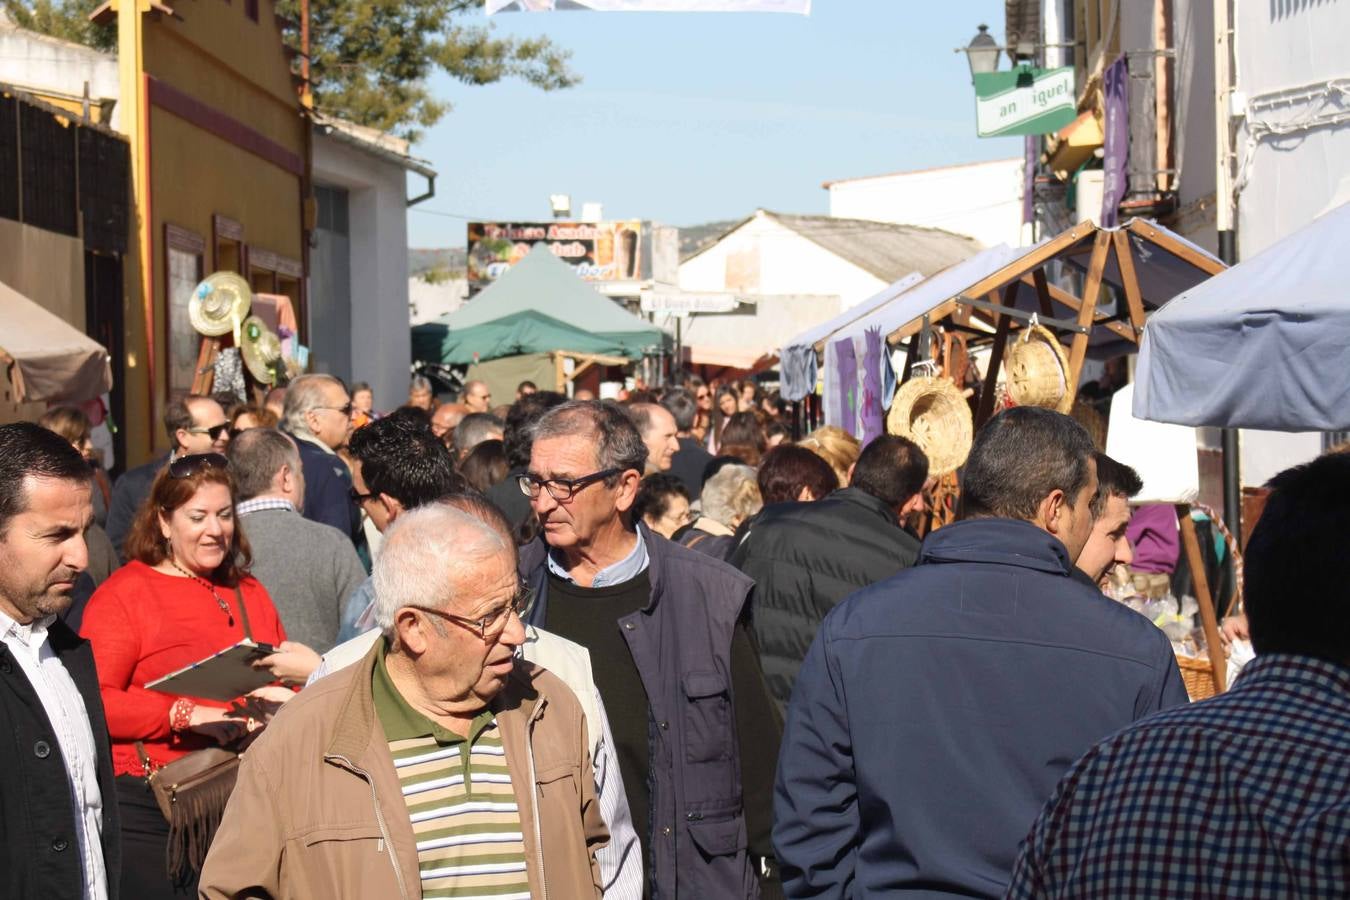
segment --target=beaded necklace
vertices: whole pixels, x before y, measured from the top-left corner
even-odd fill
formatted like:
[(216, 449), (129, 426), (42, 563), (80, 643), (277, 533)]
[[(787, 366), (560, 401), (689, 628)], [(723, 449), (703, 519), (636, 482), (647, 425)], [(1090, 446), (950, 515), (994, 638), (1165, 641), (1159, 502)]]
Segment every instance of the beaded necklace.
[(170, 565), (186, 577), (204, 586), (211, 594), (216, 601), (220, 609), (229, 616), (232, 624), (233, 619), (228, 605), (224, 599), (218, 594), (214, 585), (205, 579), (190, 572), (181, 567), (170, 557), (168, 561)]

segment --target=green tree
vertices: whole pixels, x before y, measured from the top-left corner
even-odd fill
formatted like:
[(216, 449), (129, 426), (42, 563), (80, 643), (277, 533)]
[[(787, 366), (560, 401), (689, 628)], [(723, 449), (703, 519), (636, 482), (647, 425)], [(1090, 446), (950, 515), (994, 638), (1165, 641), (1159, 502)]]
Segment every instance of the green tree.
[[(326, 113), (416, 140), (420, 129), (436, 124), (449, 109), (449, 104), (433, 97), (426, 86), (427, 79), (437, 67), (465, 84), (486, 85), (514, 76), (544, 90), (563, 89), (581, 81), (567, 65), (571, 54), (546, 38), (522, 39), (496, 36), (491, 25), (466, 24), (463, 20), (468, 14), (482, 15), (482, 0), (310, 0), (311, 79), (317, 108)], [(278, 11), (293, 22), (299, 22), (299, 0), (278, 0)], [(298, 28), (288, 28), (289, 41), (299, 48)]]
[(101, 4), (101, 0), (34, 0), (30, 4), (19, 0), (0, 0), (0, 10), (17, 25), (23, 28), (106, 51), (116, 51), (117, 36), (115, 27), (95, 25), (87, 18)]

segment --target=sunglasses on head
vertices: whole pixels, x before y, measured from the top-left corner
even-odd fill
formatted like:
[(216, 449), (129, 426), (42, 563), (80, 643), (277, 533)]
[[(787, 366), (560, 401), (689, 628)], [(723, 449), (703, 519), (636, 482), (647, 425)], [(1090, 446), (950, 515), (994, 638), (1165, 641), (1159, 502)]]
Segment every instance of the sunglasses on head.
[(228, 469), (228, 461), (226, 457), (218, 453), (205, 453), (203, 454), (193, 454), (179, 457), (171, 461), (168, 468), (170, 476), (174, 478), (184, 478), (189, 477), (205, 469), (217, 468)]

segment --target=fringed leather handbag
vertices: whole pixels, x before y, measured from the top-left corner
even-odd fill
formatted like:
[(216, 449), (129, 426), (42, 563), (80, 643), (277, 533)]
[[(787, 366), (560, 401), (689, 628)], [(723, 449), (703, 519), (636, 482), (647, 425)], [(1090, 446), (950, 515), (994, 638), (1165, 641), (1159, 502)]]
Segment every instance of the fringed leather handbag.
[[(200, 871), (236, 782), (241, 748), (240, 744), (199, 749), (162, 766), (154, 767), (142, 743), (138, 740), (136, 747), (146, 774), (146, 779), (170, 828), (166, 852), (167, 874), (176, 881)], [(247, 611), (240, 590), (235, 587), (245, 637), (252, 638)], [(253, 735), (247, 735), (240, 740), (246, 744)]]

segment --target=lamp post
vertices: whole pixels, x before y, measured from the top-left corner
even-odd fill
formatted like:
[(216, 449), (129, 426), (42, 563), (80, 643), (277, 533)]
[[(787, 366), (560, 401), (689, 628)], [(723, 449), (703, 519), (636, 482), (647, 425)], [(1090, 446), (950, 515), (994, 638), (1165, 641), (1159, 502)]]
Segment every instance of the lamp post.
[(1000, 48), (997, 42), (988, 32), (988, 25), (980, 24), (976, 35), (965, 49), (972, 78), (976, 75), (992, 73), (997, 69), (1000, 53)]

